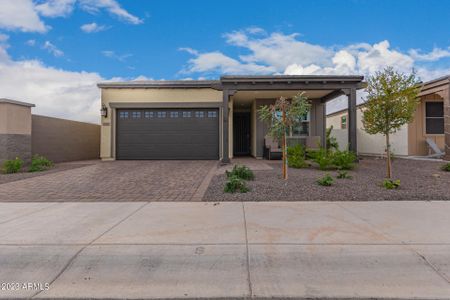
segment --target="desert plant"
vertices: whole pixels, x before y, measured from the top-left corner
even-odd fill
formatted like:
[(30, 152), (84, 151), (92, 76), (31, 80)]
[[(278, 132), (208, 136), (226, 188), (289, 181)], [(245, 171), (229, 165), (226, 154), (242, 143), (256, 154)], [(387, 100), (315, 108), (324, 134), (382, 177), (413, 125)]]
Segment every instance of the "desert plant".
[(338, 150), (333, 153), (332, 157), (333, 161), (333, 165), (337, 167), (337, 169), (342, 170), (350, 170), (354, 168), (354, 164), (356, 160), (356, 155), (352, 152), (347, 150), (343, 151)]
[(29, 172), (37, 172), (46, 170), (52, 167), (54, 163), (45, 157), (37, 154), (32, 157), (31, 165), (29, 169)]
[(253, 180), (255, 177), (253, 171), (251, 171), (248, 167), (244, 165), (240, 166), (239, 165), (235, 165), (231, 171), (226, 171), (226, 174), (227, 178), (231, 178), (231, 177), (235, 176), (241, 179), (246, 180)]
[(443, 171), (450, 172), (450, 163), (447, 163), (443, 165), (441, 167), (442, 172)]
[(328, 151), (324, 148), (320, 148), (316, 153), (313, 159), (313, 161), (317, 163), (319, 165), (319, 169), (322, 170), (326, 170), (332, 168), (333, 162), (333, 153), (330, 151)]
[(319, 150), (307, 148), (305, 151), (305, 156), (307, 160), (314, 160), (314, 159), (316, 156)]
[(331, 133), (333, 129), (333, 128), (332, 124), (330, 127), (326, 129), (326, 149), (329, 150), (337, 150), (339, 149), (339, 145), (336, 138), (331, 136)]
[(287, 158), (286, 135), (289, 129), (296, 126), (301, 123), (301, 121), (308, 112), (311, 106), (304, 93), (299, 93), (290, 100), (282, 97), (276, 100), (275, 104), (268, 106), (262, 106), (258, 111), (261, 120), (268, 125), (268, 134), (277, 140), (281, 141), (283, 165), (283, 179), (288, 179), (287, 168)]
[(334, 179), (328, 174), (327, 174), (323, 177), (318, 179), (317, 182), (319, 185), (324, 186), (330, 186), (334, 183)]
[(366, 90), (367, 94), (367, 100), (364, 106), (362, 122), (366, 132), (370, 134), (384, 134), (386, 141), (387, 168), (386, 175), (387, 178), (392, 178), (391, 149), (390, 140), (390, 135), (395, 133), (404, 125), (411, 121), (418, 103), (418, 95), (420, 88), (419, 82), (414, 74), (407, 75), (397, 72), (392, 67), (388, 67), (380, 72), (376, 72), (374, 76), (369, 77)]
[(3, 164), (3, 172), (7, 174), (16, 173), (20, 171), (23, 166), (24, 162), (18, 157), (17, 157), (13, 160), (5, 160)]
[(382, 184), (384, 188), (389, 189), (398, 189), (396, 188), (400, 187), (400, 180), (385, 179)]
[(338, 174), (337, 174), (336, 178), (341, 179), (352, 179), (352, 176), (347, 173), (349, 172), (342, 170), (338, 170)]
[(288, 160), (288, 166), (292, 168), (304, 168), (308, 166), (308, 165), (305, 160), (305, 152), (304, 148), (301, 144), (297, 144), (297, 145), (290, 147), (289, 146), (287, 150)]
[(235, 175), (230, 177), (229, 177), (226, 183), (224, 188), (224, 192), (229, 193), (234, 193), (236, 192), (245, 193), (249, 191), (249, 189), (246, 185), (245, 181), (237, 176)]

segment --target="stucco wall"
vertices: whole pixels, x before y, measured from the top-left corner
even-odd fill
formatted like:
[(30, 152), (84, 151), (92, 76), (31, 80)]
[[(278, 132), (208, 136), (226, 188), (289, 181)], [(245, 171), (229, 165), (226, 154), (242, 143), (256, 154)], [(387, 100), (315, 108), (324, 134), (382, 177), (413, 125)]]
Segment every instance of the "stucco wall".
[[(222, 91), (218, 91), (211, 88), (104, 88), (102, 91), (102, 102), (108, 109), (108, 115), (106, 118), (102, 117), (102, 121), (100, 151), (100, 155), (102, 159), (114, 159), (115, 155), (115, 116), (116, 110), (113, 103), (128, 103), (130, 108), (136, 107), (136, 105), (155, 104), (173, 105), (175, 107), (181, 103), (215, 103), (220, 104), (223, 100), (223, 96)], [(222, 147), (223, 140), (222, 137), (223, 112), (220, 108), (220, 154)]]
[(95, 159), (99, 158), (100, 151), (99, 147), (100, 143), (100, 126), (95, 124), (79, 122), (36, 115), (32, 115), (32, 126), (31, 145), (32, 153), (42, 155), (55, 162)]
[[(361, 109), (357, 109), (357, 136), (358, 154), (381, 155), (385, 154), (385, 138), (382, 134), (370, 135), (364, 131), (362, 121), (362, 113)], [(347, 111), (338, 113), (327, 116), (327, 129), (333, 124), (332, 136), (336, 137), (341, 150), (347, 149), (348, 141), (348, 133), (347, 129), (341, 129), (341, 116), (347, 116)], [(391, 144), (392, 150), (395, 155), (404, 156), (408, 155), (408, 126), (406, 125), (391, 137)]]

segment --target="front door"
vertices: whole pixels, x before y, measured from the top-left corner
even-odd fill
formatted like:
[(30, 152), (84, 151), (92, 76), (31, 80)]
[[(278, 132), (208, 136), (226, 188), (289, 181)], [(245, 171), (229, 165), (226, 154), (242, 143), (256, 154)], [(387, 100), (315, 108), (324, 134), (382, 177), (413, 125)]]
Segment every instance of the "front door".
[(241, 156), (250, 155), (250, 134), (251, 130), (250, 129), (251, 119), (250, 112), (234, 112), (233, 115), (233, 134), (234, 156)]

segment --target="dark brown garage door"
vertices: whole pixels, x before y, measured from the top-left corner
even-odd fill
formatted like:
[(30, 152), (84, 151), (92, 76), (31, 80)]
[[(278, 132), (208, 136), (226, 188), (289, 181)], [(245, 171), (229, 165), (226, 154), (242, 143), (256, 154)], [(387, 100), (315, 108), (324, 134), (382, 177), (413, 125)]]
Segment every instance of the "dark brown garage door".
[(117, 112), (117, 146), (116, 150), (118, 159), (219, 159), (219, 113), (218, 109), (203, 109), (119, 109)]

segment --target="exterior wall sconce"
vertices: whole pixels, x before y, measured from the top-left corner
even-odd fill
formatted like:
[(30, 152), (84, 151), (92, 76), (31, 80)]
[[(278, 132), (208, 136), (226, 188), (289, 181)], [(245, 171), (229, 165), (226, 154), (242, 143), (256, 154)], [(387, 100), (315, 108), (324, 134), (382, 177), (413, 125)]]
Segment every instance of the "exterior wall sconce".
[(102, 103), (102, 108), (100, 109), (101, 115), (102, 117), (106, 118), (108, 114), (108, 110), (106, 106), (103, 104)]

